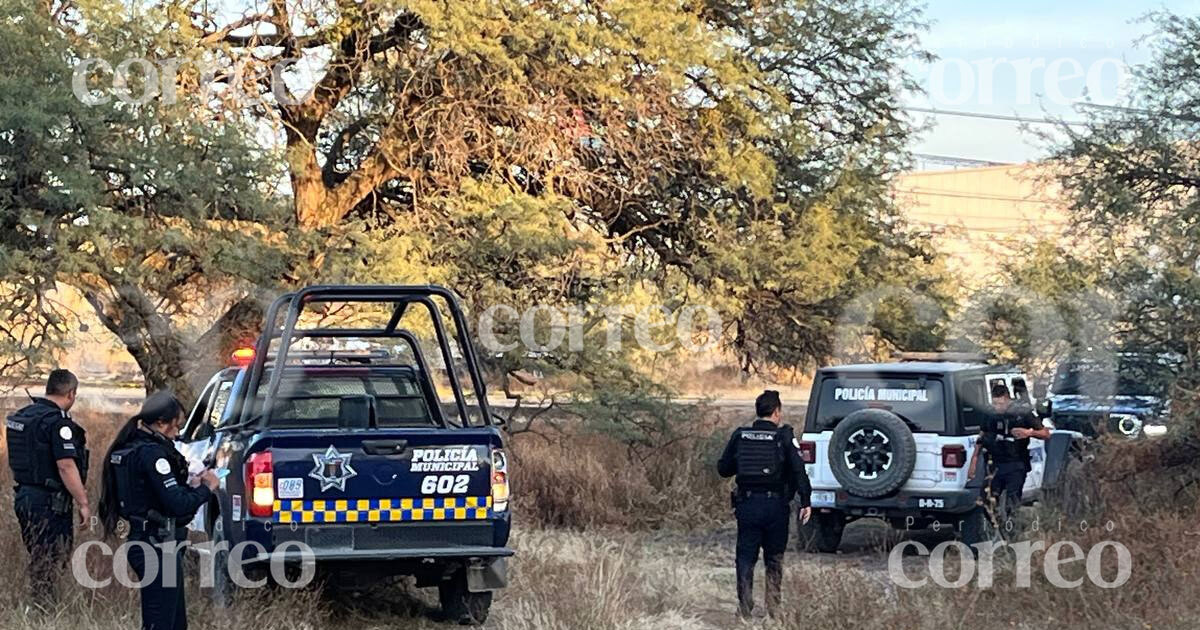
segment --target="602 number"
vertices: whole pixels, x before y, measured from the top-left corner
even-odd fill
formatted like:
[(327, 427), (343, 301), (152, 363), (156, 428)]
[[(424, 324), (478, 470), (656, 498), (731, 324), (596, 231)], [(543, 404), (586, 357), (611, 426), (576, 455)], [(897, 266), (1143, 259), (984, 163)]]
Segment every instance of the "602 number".
[(432, 475), (424, 477), (421, 486), (421, 490), (422, 494), (465, 494), (468, 488), (470, 479), (469, 475)]

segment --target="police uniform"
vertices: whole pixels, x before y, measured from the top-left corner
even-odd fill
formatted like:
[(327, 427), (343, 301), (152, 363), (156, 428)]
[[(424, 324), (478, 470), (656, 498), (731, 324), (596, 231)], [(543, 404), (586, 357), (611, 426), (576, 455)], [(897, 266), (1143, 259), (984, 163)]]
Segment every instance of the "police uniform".
[(779, 607), (783, 568), (783, 556), (787, 545), (790, 513), (789, 505), (793, 495), (798, 497), (800, 507), (809, 507), (811, 488), (799, 450), (799, 445), (790, 426), (779, 426), (767, 419), (757, 418), (751, 426), (738, 428), (730, 438), (718, 463), (718, 471), (722, 477), (737, 476), (733, 501), (737, 523), (736, 574), (740, 615), (748, 616), (753, 608), (753, 572), (761, 549), (766, 569), (766, 602), (769, 613), (775, 613)]
[(1029, 407), (1019, 407), (1015, 402), (1006, 412), (991, 414), (985, 419), (980, 438), (980, 443), (987, 457), (990, 481), (985, 487), (990, 502), (1004, 502), (1006, 517), (1021, 503), (1023, 487), (1028, 473), (1032, 468), (1029, 447), (1029, 438), (1018, 439), (1012, 435), (1012, 430), (1018, 428), (1037, 430), (1043, 428), (1042, 422)]
[[(157, 567), (154, 578), (141, 588), (142, 627), (147, 630), (185, 630), (187, 625), (183, 583), (181, 548), (171, 549), (164, 544), (186, 540), (186, 525), (212, 496), (210, 491), (204, 484), (194, 488), (187, 485), (187, 461), (167, 438), (145, 429), (138, 429), (125, 447), (112, 453), (110, 461), (115, 470), (118, 513), (130, 523), (129, 542), (134, 543), (129, 546), (129, 563), (140, 581), (144, 578), (148, 553), (155, 555), (150, 568)], [(170, 568), (175, 568), (170, 576), (162, 568)], [(172, 553), (176, 556), (172, 559), (163, 557)]]
[(73, 545), (73, 501), (58, 472), (57, 460), (74, 459), (82, 480), (86, 484), (89, 457), (86, 445), (86, 433), (67, 413), (51, 400), (36, 397), (33, 402), (9, 416), (6, 422), (6, 440), (10, 466), (16, 484), (14, 505), (23, 541), (30, 555), (29, 576), (35, 598), (54, 597), (55, 587)]

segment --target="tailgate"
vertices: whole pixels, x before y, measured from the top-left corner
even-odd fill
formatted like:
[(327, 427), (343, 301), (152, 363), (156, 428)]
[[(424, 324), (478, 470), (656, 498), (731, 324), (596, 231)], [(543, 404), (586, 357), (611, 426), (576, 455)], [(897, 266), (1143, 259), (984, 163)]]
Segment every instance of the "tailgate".
[(425, 521), (481, 521), (493, 517), (492, 488), (493, 454), (503, 445), (498, 432), (492, 429), (471, 429), (399, 428), (352, 431), (273, 430), (266, 433), (254, 450), (267, 449), (271, 452), (275, 495), (273, 520), (278, 523), (365, 523)]

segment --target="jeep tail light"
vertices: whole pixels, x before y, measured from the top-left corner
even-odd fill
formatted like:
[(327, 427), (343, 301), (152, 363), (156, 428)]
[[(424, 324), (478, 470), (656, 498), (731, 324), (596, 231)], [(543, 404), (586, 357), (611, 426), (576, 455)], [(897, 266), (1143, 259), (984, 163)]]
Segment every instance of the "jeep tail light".
[(491, 491), (493, 508), (495, 512), (501, 512), (507, 510), (510, 492), (507, 476), (507, 457), (502, 449), (497, 448), (492, 450), (492, 468)]
[(256, 517), (272, 517), (274, 509), (274, 497), (272, 456), (269, 450), (252, 454), (246, 465), (246, 488), (250, 495), (249, 510), (250, 515)]
[(799, 444), (799, 448), (801, 456), (805, 464), (814, 464), (816, 460), (816, 443), (811, 441), (801, 441)]
[(942, 466), (946, 468), (963, 468), (966, 464), (966, 450), (964, 446), (960, 445), (944, 445), (941, 452)]

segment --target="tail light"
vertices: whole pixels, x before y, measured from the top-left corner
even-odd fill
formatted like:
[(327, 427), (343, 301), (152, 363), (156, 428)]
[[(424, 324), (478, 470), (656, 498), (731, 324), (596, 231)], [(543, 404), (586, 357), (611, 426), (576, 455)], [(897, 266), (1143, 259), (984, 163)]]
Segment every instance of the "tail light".
[(491, 485), (492, 503), (494, 511), (501, 512), (507, 510), (510, 492), (507, 476), (507, 457), (502, 449), (497, 448), (492, 450), (492, 474)]
[(816, 443), (809, 441), (801, 441), (799, 444), (799, 450), (802, 458), (805, 464), (814, 464), (816, 461)]
[(960, 445), (947, 445), (943, 447), (941, 452), (942, 466), (946, 468), (963, 468), (966, 464), (966, 450), (964, 446)]
[(249, 514), (255, 517), (269, 517), (273, 515), (274, 509), (273, 463), (270, 451), (265, 451), (252, 454), (246, 465), (246, 488), (250, 495)]

